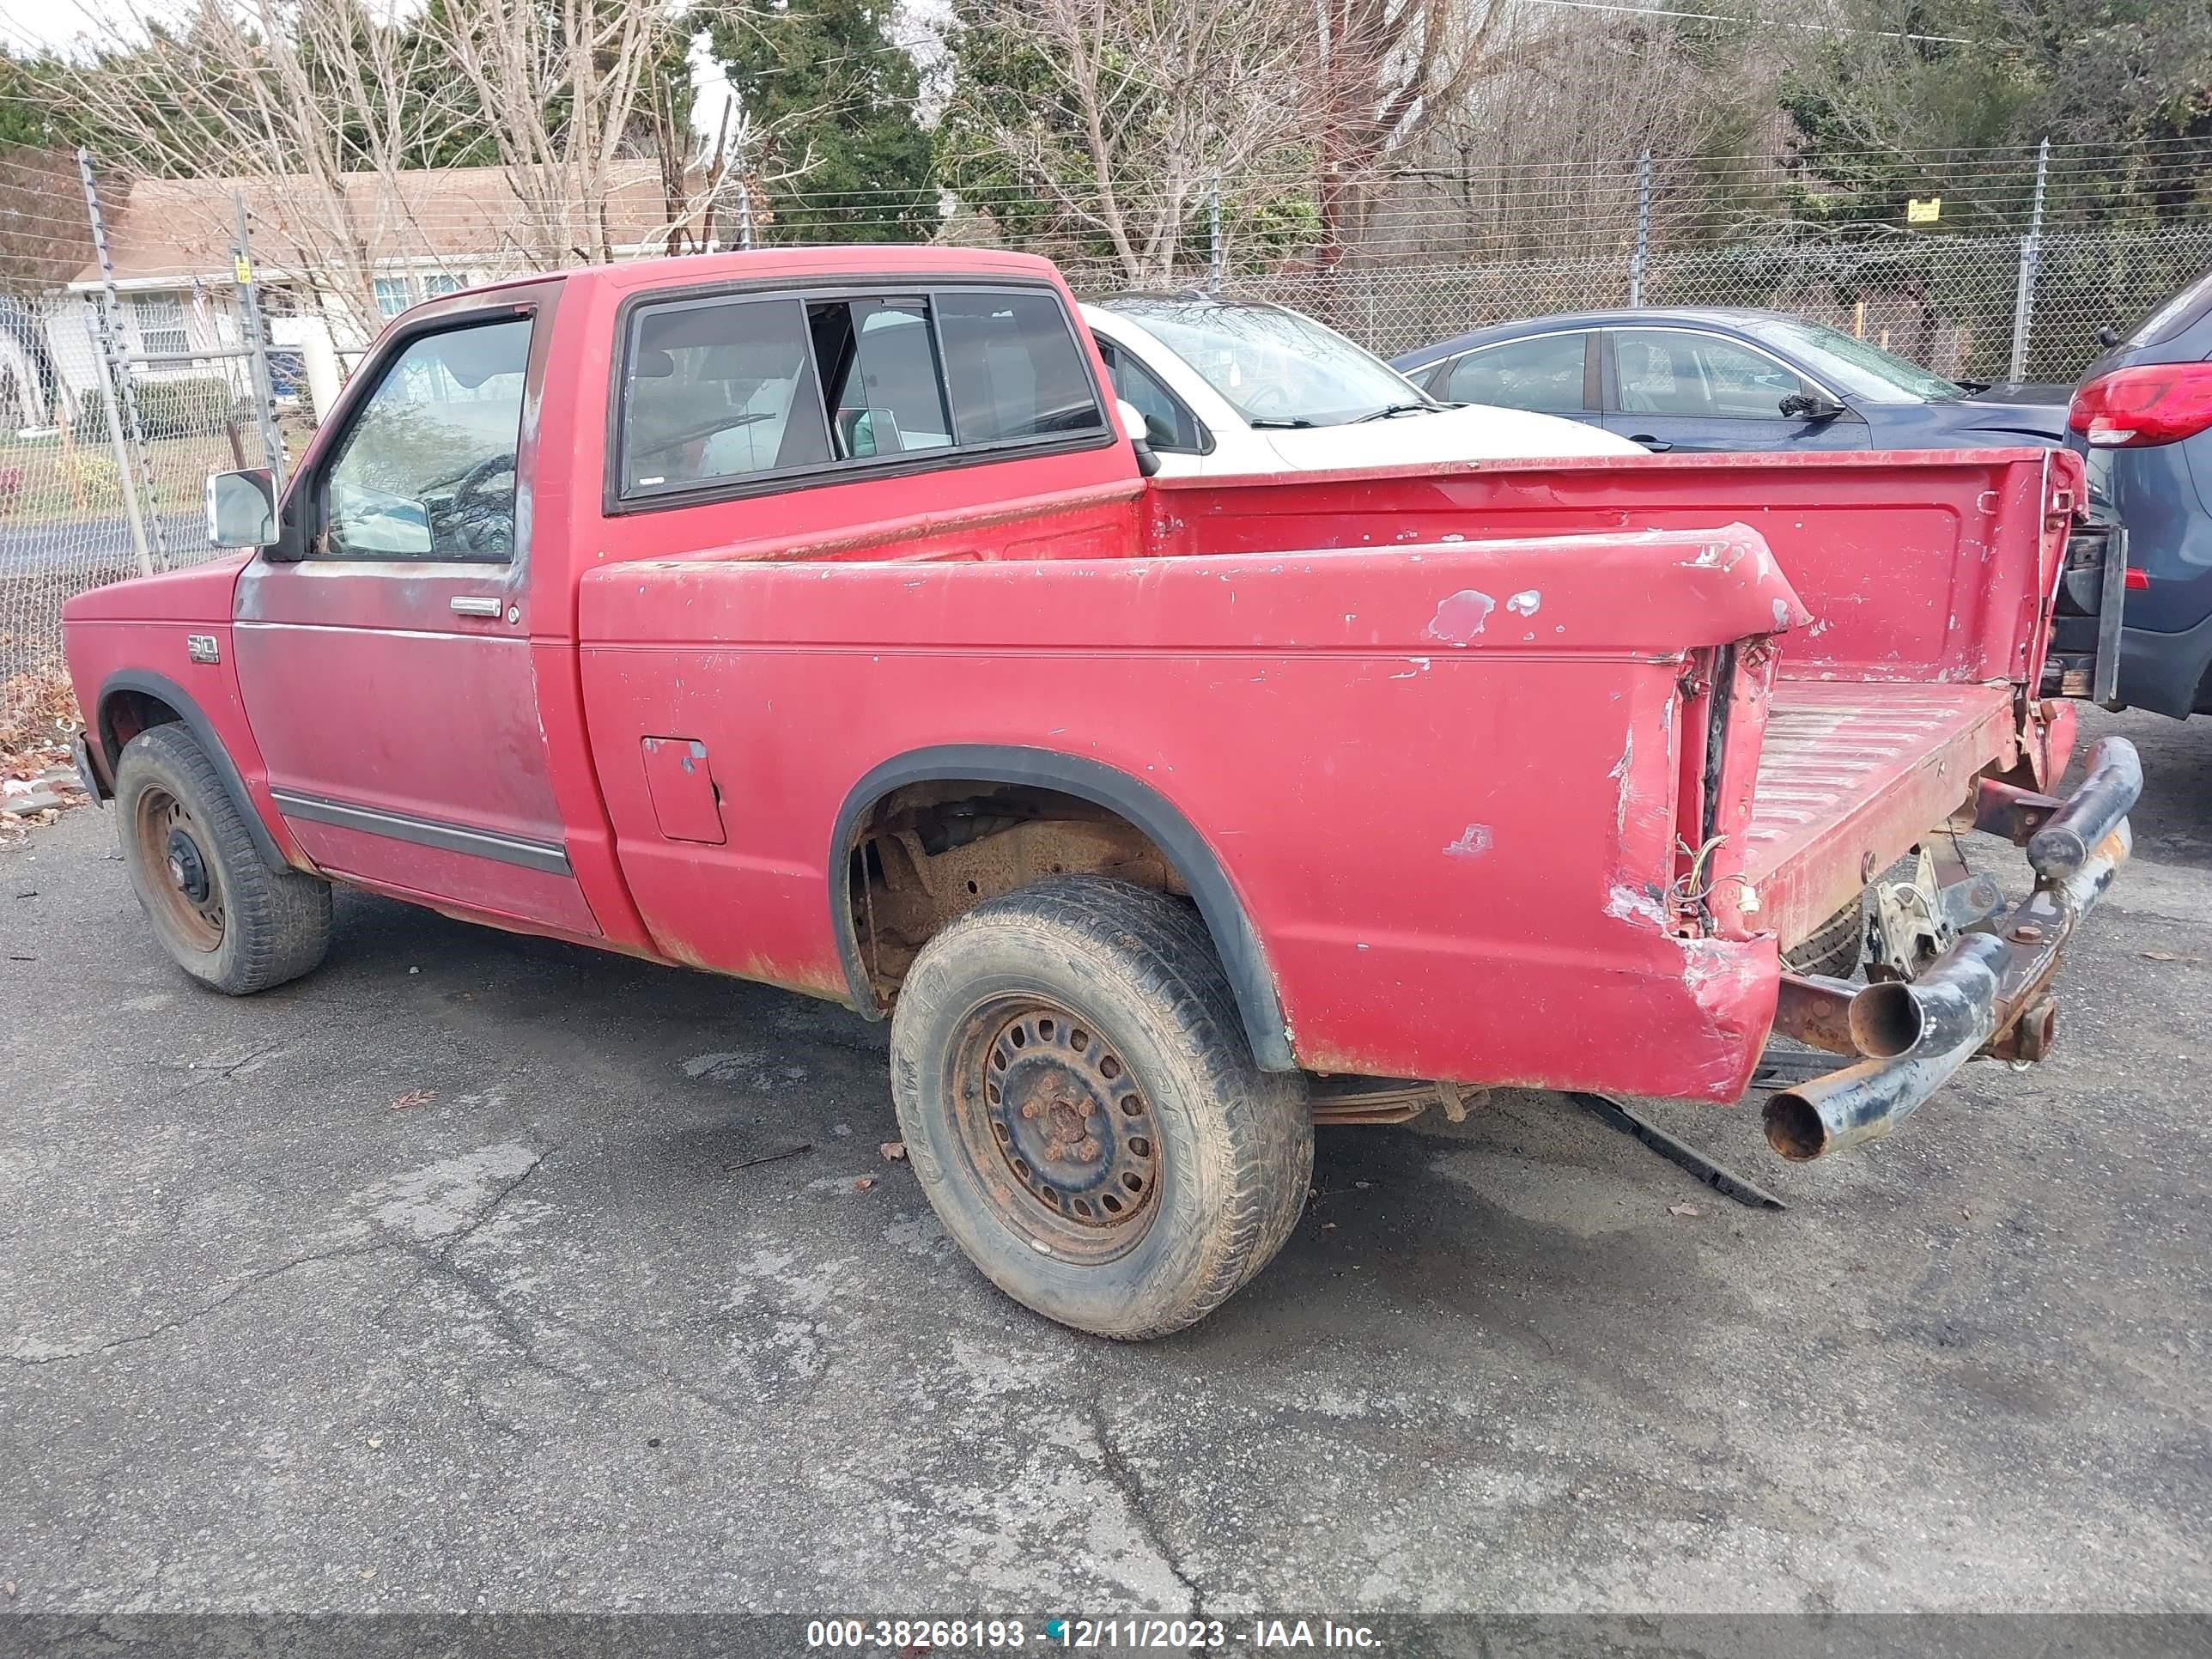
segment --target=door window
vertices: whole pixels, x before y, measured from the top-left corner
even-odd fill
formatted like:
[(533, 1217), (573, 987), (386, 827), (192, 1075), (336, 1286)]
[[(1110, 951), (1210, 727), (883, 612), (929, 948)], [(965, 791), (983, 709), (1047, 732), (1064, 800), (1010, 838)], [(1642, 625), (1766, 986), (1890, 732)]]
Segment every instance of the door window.
[(928, 302), (919, 299), (864, 299), (817, 302), (807, 307), (815, 356), (825, 388), (836, 459), (860, 459), (949, 447), (953, 441), (929, 324)]
[(1205, 439), (1196, 418), (1136, 356), (1102, 336), (1097, 342), (1116, 397), (1133, 405), (1144, 420), (1146, 440), (1156, 451), (1193, 454), (1205, 453)]
[(1585, 411), (1584, 383), (1587, 336), (1579, 331), (1510, 341), (1472, 352), (1456, 361), (1435, 391), (1450, 401), (1494, 405), (1538, 412), (1578, 415)]
[(518, 454), (531, 322), (520, 319), (455, 329), (417, 337), (391, 361), (356, 414), (323, 479), (321, 556), (351, 558), (507, 561), (514, 555)]
[(1808, 382), (1771, 356), (1717, 337), (1686, 331), (1623, 329), (1614, 335), (1620, 409), (1625, 412), (1698, 417), (1781, 419), (1782, 399), (1812, 391)]
[(828, 427), (809, 352), (805, 310), (797, 300), (700, 301), (643, 310), (635, 325), (623, 387), (622, 476), (623, 495), (681, 489), (705, 483), (818, 465), (831, 458)]
[(1107, 424), (1093, 383), (1060, 301), (1044, 293), (951, 291), (937, 295), (934, 302), (943, 343), (951, 400), (962, 445), (1103, 431)]

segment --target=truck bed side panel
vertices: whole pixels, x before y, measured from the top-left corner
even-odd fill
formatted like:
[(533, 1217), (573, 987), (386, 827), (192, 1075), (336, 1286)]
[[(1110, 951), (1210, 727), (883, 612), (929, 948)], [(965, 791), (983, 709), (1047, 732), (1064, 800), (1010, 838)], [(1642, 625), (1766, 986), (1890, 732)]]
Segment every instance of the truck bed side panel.
[(1160, 480), (1154, 486), (1153, 550), (1195, 553), (1366, 547), (1461, 535), (1489, 538), (1744, 524), (1757, 531), (1815, 621), (1783, 643), (1780, 675), (1786, 678), (2036, 683), (2070, 507), (2081, 498), (2081, 463), (2065, 451), (1998, 450), (1975, 452), (1746, 454), (1586, 459), (1258, 480)]
[[(1302, 1065), (1321, 1070), (1608, 1088), (1725, 1100), (1740, 1093), (1772, 1013), (1773, 941), (1683, 938), (1674, 917), (1680, 695), (1686, 653), (1808, 620), (1755, 536), (1616, 533), (1579, 539), (1432, 544), (1348, 555), (943, 564), (633, 563), (586, 578), (579, 613), (592, 738), (627, 880), (661, 948), (677, 958), (842, 997), (846, 992), (829, 902), (848, 855), (831, 830), (857, 780), (889, 758), (948, 743), (1046, 749), (1111, 765), (1176, 807), (1209, 844), (1258, 931)], [(647, 737), (694, 742), (720, 795), (725, 844), (668, 840), (653, 810), (641, 745)]]

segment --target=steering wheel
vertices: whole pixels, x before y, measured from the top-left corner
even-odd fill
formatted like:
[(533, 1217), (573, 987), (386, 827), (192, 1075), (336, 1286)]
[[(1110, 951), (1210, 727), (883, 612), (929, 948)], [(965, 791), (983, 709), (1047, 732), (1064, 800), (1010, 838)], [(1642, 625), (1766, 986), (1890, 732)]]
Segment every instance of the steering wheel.
[(485, 488), (489, 480), (501, 475), (517, 471), (517, 458), (511, 454), (497, 454), (475, 465), (454, 479), (451, 486), (453, 507), (458, 511), (504, 505)]
[(1286, 402), (1286, 394), (1280, 384), (1267, 383), (1258, 387), (1247, 396), (1245, 404), (1248, 413), (1265, 416), (1281, 409)]

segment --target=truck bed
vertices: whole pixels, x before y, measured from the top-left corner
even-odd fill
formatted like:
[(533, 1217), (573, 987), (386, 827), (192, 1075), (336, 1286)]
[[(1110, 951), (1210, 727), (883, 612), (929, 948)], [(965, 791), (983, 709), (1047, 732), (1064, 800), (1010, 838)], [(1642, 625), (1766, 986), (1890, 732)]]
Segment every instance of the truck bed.
[(1759, 915), (1787, 947), (1804, 939), (1862, 888), (1868, 868), (1885, 868), (1957, 805), (1971, 781), (1987, 764), (2009, 764), (2015, 746), (2011, 686), (1784, 680), (1775, 684), (1757, 775), (1753, 817), (1745, 836), (1743, 876), (1759, 896)]

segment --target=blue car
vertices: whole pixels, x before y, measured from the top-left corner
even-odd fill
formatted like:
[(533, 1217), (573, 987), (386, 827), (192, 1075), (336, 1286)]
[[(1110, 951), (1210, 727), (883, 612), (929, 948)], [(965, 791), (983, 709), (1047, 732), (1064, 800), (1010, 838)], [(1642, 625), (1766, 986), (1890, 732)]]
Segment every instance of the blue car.
[(1489, 327), (1400, 356), (1392, 364), (1437, 398), (1565, 415), (1624, 435), (1655, 453), (1779, 449), (1915, 449), (2057, 445), (2065, 441), (2068, 386), (1991, 386), (1946, 380), (1859, 338), (1822, 325), (1767, 312), (1719, 308), (1645, 308), (1553, 316)]
[[(2118, 341), (2087, 371), (2069, 410), (2069, 445), (2087, 456), (2092, 518), (2125, 531), (2127, 565), (2115, 705), (2136, 706), (2179, 718), (2212, 711), (2212, 271), (2147, 317), (2125, 341)], [(2058, 639), (2061, 650), (2086, 651), (2100, 598), (2092, 586), (2069, 580), (2069, 596), (2087, 617), (2060, 617)]]

